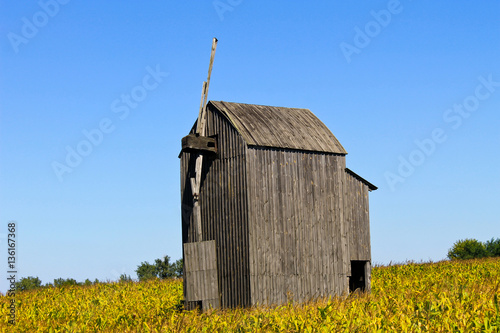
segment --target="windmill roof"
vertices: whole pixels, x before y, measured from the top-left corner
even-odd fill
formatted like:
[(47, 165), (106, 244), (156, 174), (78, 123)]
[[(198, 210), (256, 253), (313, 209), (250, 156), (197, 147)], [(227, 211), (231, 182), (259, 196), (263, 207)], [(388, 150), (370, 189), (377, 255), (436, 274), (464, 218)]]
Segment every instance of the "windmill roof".
[(370, 191), (373, 191), (378, 189), (378, 187), (374, 185), (354, 172), (348, 168), (344, 168), (346, 172), (366, 185), (367, 185)]
[(271, 147), (302, 150), (344, 154), (348, 153), (328, 128), (308, 109), (280, 107), (217, 101), (209, 101), (209, 105), (214, 107), (227, 117), (230, 122), (242, 136), (248, 145), (255, 146)]

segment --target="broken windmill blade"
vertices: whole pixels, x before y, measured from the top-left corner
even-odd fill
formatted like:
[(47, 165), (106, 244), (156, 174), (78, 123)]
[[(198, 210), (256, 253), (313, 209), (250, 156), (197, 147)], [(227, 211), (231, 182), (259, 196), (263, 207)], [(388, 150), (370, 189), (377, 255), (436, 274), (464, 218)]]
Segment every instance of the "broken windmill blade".
[(218, 40), (215, 38), (213, 38), (210, 61), (209, 66), (208, 72), (207, 81), (203, 83), (202, 100), (200, 104), (200, 108), (196, 133), (202, 136), (206, 135), (205, 134), (206, 126), (206, 109), (208, 93), (210, 82), (214, 58)]
[(192, 156), (196, 156), (194, 168), (194, 175), (191, 175), (190, 180), (191, 188), (193, 199), (193, 217), (194, 227), (197, 236), (196, 239), (198, 242), (203, 241), (201, 223), (201, 210), (199, 200), (199, 193), (201, 185), (201, 177), (203, 166), (203, 153), (216, 153), (215, 139), (206, 137), (206, 112), (208, 93), (213, 64), (217, 43), (217, 39), (213, 38), (207, 81), (203, 82), (198, 119), (196, 125), (195, 134), (191, 134), (183, 138), (182, 143), (183, 151), (188, 151), (194, 153)]
[[(206, 133), (206, 106), (211, 75), (213, 64), (217, 43), (217, 39), (213, 38), (209, 67), (208, 72), (207, 81), (203, 83), (203, 86), (201, 98), (200, 107), (197, 125), (196, 134), (202, 137), (204, 137)], [(203, 162), (203, 154), (199, 154), (196, 159), (194, 188), (193, 195), (195, 200), (197, 201), (199, 197), (199, 193), (201, 178), (201, 174)]]

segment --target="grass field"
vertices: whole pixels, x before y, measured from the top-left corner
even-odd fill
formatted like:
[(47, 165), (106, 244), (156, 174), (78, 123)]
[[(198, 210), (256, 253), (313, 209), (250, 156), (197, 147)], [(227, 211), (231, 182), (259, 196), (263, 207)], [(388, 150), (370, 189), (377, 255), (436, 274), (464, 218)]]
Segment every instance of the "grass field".
[(160, 280), (144, 282), (112, 283), (60, 288), (46, 288), (16, 294), (16, 326), (8, 325), (9, 297), (0, 296), (1, 332), (253, 332), (258, 331), (281, 332), (500, 332), (500, 259), (492, 259), (418, 264), (412, 263), (374, 268), (372, 274), (372, 294), (358, 294), (326, 300), (317, 300), (301, 305), (291, 303), (274, 308), (257, 307), (251, 309), (215, 310), (204, 313), (181, 311), (182, 293), (182, 282), (178, 280)]

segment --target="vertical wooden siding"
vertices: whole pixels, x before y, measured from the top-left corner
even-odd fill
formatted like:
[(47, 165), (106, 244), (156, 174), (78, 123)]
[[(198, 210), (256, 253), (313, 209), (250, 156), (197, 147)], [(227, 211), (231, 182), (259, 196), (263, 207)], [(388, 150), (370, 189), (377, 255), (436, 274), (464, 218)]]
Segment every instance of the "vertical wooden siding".
[[(218, 111), (211, 108), (208, 113), (208, 128), (207, 135), (217, 135), (218, 157), (214, 159), (205, 158), (203, 164), (200, 198), (203, 240), (215, 240), (218, 269), (218, 287), (220, 295), (221, 307), (250, 306), (250, 280), (248, 262), (248, 230), (246, 178), (246, 167), (245, 156), (247, 147), (240, 135)], [(191, 165), (190, 160), (195, 158), (194, 154), (182, 153), (181, 160), (181, 184), (183, 232), (183, 243), (189, 243), (196, 239), (195, 231), (192, 227), (192, 195), (190, 187), (188, 174)]]
[(249, 147), (247, 153), (247, 163), (249, 202), (249, 245), (252, 304), (281, 304), (290, 299), (304, 301), (315, 297), (344, 294), (348, 291), (347, 268), (349, 259), (347, 231), (342, 224), (343, 214), (343, 205), (342, 200), (345, 158), (341, 155), (266, 148)]
[(205, 241), (189, 243), (185, 243), (183, 247), (185, 256), (184, 267), (184, 278), (186, 282), (185, 287), (185, 298), (186, 302), (197, 303), (201, 300), (202, 309), (206, 310), (210, 308), (218, 308), (220, 304), (218, 284), (218, 278), (215, 240)]
[(371, 256), (370, 234), (369, 217), (369, 206), (368, 195), (369, 191), (368, 186), (347, 172), (345, 174), (344, 211), (345, 219), (349, 232), (349, 240), (350, 260), (362, 260), (371, 261)]

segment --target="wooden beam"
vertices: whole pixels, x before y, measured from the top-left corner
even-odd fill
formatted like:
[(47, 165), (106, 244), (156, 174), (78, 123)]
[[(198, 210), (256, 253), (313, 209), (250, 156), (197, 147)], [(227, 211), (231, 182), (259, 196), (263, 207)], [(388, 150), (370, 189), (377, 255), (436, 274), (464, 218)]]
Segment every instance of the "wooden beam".
[(190, 134), (182, 138), (182, 152), (196, 152), (202, 154), (217, 154), (217, 149), (216, 142), (215, 138), (212, 137), (198, 136), (194, 134)]
[(202, 118), (204, 118), (204, 104), (205, 98), (207, 91), (207, 83), (208, 82), (204, 81), (202, 86), (202, 90), (200, 104), (198, 117), (196, 130), (196, 134), (200, 134), (200, 133), (202, 126)]
[(205, 89), (203, 105), (203, 108), (201, 113), (200, 122), (199, 124), (197, 133), (203, 136), (205, 135), (206, 127), (206, 107), (210, 82), (212, 69), (218, 40), (215, 38), (213, 38), (210, 61), (209, 65), (208, 74), (207, 78), (206, 85), (204, 85)]
[[(190, 178), (193, 197), (193, 219), (197, 232), (197, 242), (203, 241), (201, 223), (201, 211), (199, 203), (199, 194), (201, 182), (201, 177), (203, 162), (203, 154), (197, 154), (195, 165), (195, 177)], [(208, 92), (213, 64), (217, 43), (217, 39), (213, 38), (207, 81), (203, 83), (202, 94), (200, 104), (200, 110), (197, 123), (196, 134), (199, 137), (204, 137), (206, 134), (206, 107)]]
[(195, 199), (194, 198), (193, 209), (193, 219), (195, 222), (196, 234), (197, 238), (196, 241), (198, 242), (203, 241), (202, 231), (201, 220), (201, 210), (199, 202), (199, 198)]

